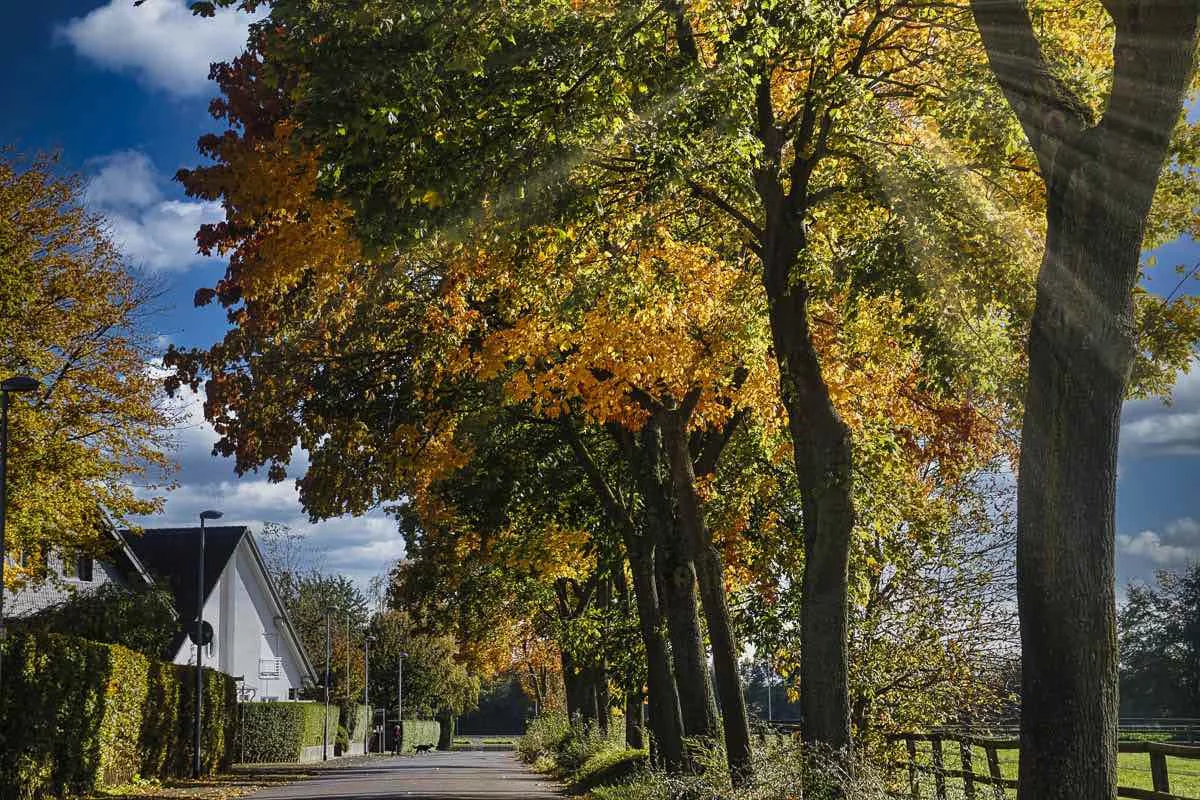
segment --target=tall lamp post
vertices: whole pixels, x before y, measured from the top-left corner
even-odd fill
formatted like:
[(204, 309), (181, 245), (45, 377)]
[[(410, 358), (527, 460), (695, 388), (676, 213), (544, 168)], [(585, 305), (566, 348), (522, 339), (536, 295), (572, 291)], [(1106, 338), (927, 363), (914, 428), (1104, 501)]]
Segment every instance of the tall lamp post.
[(374, 638), (369, 632), (364, 632), (364, 705), (368, 708), (369, 723), (364, 733), (364, 755), (369, 754), (369, 742), (372, 731), (374, 727), (374, 713), (370, 706), (369, 683), (369, 667), (370, 645)]
[(9, 394), (36, 391), (40, 386), (39, 381), (27, 376), (16, 376), (0, 382), (0, 689), (3, 685), (2, 672), (3, 646), (6, 634), (3, 609), (5, 564), (7, 557), (5, 533), (5, 514), (7, 499), (7, 466)]
[(200, 513), (200, 523), (199, 552), (197, 574), (197, 587), (195, 630), (196, 658), (195, 685), (195, 708), (193, 738), (194, 751), (193, 756), (193, 777), (200, 778), (202, 770), (202, 727), (203, 677), (202, 673), (204, 637), (203, 624), (205, 557), (206, 521), (220, 519), (223, 515), (221, 511), (205, 510)]
[(330, 661), (331, 657), (330, 636), (330, 613), (327, 607), (325, 614), (325, 664), (324, 687), (324, 705), (323, 748), (322, 760), (328, 760), (329, 716), (330, 688)]
[(402, 704), (402, 688), (403, 660), (409, 656), (406, 652), (400, 651), (398, 659), (398, 674), (397, 678), (398, 698), (397, 726), (399, 733), (396, 745), (396, 752), (401, 754), (403, 745), (403, 727)]

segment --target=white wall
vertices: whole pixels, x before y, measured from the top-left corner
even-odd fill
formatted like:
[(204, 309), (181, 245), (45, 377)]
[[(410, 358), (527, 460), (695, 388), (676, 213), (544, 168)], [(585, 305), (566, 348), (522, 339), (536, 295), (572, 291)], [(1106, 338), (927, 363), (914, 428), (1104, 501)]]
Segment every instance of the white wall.
[[(205, 664), (236, 677), (243, 676), (243, 689), (253, 691), (253, 700), (289, 699), (289, 689), (299, 689), (303, 684), (303, 670), (289, 639), (282, 619), (275, 617), (275, 608), (266, 581), (251, 550), (248, 538), (244, 536), (205, 604), (204, 617), (214, 628), (214, 642), (204, 653)], [(260, 676), (260, 659), (282, 658), (280, 678), (270, 679)], [(175, 664), (195, 663), (195, 647), (187, 640), (175, 658)]]

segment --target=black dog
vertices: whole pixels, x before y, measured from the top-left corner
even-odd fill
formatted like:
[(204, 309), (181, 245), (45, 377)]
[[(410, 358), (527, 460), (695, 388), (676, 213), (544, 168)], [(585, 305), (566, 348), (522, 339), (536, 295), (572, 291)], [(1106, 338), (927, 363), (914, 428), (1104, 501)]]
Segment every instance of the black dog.
[(420, 744), (415, 747), (416, 753), (422, 753), (431, 752), (433, 745), (429, 744)]

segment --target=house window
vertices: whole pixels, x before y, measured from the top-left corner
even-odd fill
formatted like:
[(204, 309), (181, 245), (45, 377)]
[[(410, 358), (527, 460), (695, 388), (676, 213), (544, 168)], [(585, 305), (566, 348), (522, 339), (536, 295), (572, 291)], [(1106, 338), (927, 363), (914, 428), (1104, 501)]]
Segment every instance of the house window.
[(78, 557), (70, 551), (63, 551), (61, 555), (62, 573), (63, 577), (73, 579), (78, 577), (79, 561)]
[(297, 691), (295, 687), (289, 687), (288, 692), (288, 699), (291, 701), (295, 701), (297, 698)]
[(80, 555), (77, 560), (77, 576), (80, 581), (91, 582), (94, 580), (94, 562), (91, 557)]

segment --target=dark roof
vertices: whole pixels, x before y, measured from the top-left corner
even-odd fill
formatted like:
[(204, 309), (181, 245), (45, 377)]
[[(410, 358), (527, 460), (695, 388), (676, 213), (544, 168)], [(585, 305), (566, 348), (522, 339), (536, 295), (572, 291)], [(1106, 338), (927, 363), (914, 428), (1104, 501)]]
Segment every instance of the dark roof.
[[(197, 564), (199, 557), (200, 527), (144, 529), (140, 534), (126, 531), (126, 539), (136, 555), (150, 573), (166, 583), (173, 593), (180, 619), (194, 621), (197, 607)], [(207, 600), (242, 538), (250, 529), (244, 526), (212, 526), (205, 530), (205, 560), (203, 600)]]
[[(199, 557), (200, 527), (143, 529), (140, 534), (129, 531), (124, 532), (126, 540), (138, 558), (150, 573), (168, 586), (173, 594), (180, 621), (188, 622), (195, 619), (197, 606), (197, 564)], [(242, 538), (250, 531), (246, 526), (212, 526), (205, 529), (205, 546), (203, 600), (207, 600)], [(183, 643), (187, 634), (181, 630), (171, 641), (166, 652), (172, 656)]]

